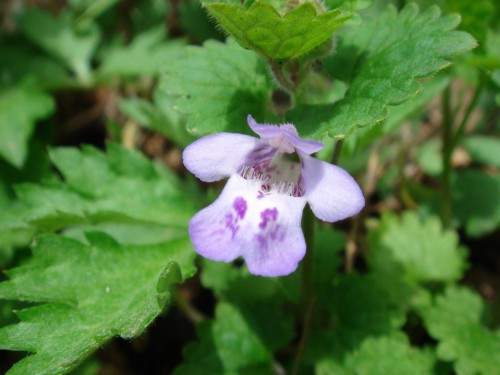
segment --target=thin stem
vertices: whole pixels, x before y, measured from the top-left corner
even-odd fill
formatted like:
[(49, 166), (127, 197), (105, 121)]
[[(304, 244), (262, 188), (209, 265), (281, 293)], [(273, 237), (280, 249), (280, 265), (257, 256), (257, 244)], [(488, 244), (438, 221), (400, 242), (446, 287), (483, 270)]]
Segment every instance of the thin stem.
[(475, 91), (474, 95), (469, 104), (462, 120), (460, 124), (451, 141), (451, 145), (452, 151), (457, 146), (464, 134), (467, 123), (474, 109), (475, 108), (484, 88), (486, 80), (482, 73), (479, 84)]
[(452, 137), (451, 99), (451, 89), (449, 85), (443, 93), (442, 102), (442, 111), (443, 115), (442, 124), (442, 163), (443, 163), (441, 192), (442, 197), (441, 202), (441, 219), (444, 228), (450, 228), (452, 214), (451, 199), (451, 155), (453, 150)]
[(314, 216), (310, 208), (306, 207), (304, 211), (303, 229), (307, 247), (307, 251), (304, 259), (302, 263), (302, 277), (301, 282), (302, 289), (301, 294), (302, 306), (306, 306), (303, 317), (301, 336), (293, 369), (292, 375), (297, 375), (304, 352), (311, 325), (313, 312), (315, 303), (315, 298), (313, 284), (314, 252)]
[(332, 158), (331, 163), (334, 164), (338, 164), (344, 142), (344, 140), (342, 139), (338, 139), (335, 144)]
[(186, 316), (195, 326), (199, 324), (206, 319), (205, 315), (192, 306), (189, 301), (182, 297), (177, 290), (174, 295), (174, 300), (176, 305)]

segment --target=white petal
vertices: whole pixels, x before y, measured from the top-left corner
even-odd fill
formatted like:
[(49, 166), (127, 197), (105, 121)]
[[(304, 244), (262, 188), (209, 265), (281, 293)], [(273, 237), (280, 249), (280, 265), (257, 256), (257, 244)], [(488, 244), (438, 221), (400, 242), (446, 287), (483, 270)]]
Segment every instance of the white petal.
[(314, 158), (306, 155), (301, 155), (303, 163), (303, 168), (302, 173), (305, 191), (305, 196), (314, 214), (320, 219), (329, 222), (333, 222), (347, 218), (356, 214), (364, 207), (365, 202), (363, 194), (357, 182), (346, 171), (339, 167)]
[(304, 198), (298, 198), (276, 193), (263, 195), (258, 189), (260, 182), (246, 180), (238, 175), (232, 175), (221, 195), (213, 204), (196, 214), (190, 222), (189, 231), (196, 251), (203, 256), (213, 260), (229, 262), (240, 256), (245, 257), (250, 273), (266, 276), (279, 276), (288, 274), (294, 271), (305, 254), (306, 246), (301, 227), (301, 220), (302, 212), (306, 202)]
[(183, 162), (187, 169), (202, 181), (211, 182), (219, 180), (238, 172), (243, 165), (246, 157), (255, 147), (259, 139), (247, 135), (227, 133), (218, 133), (212, 135), (206, 136), (196, 141), (187, 147), (183, 153)]

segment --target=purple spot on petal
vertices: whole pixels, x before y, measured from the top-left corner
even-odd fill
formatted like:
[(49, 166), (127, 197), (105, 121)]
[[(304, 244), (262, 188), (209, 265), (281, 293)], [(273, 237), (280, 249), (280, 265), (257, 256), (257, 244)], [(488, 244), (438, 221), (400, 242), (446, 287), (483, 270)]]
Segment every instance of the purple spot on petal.
[(266, 209), (260, 213), (261, 221), (258, 226), (262, 229), (265, 229), (270, 221), (276, 221), (278, 216), (278, 212), (277, 208), (273, 208), (271, 209)]
[(262, 191), (258, 191), (257, 199), (261, 199), (265, 196), (264, 195)]
[(247, 208), (247, 203), (245, 199), (241, 197), (236, 197), (233, 203), (233, 207), (236, 212), (239, 219), (243, 219), (245, 216)]

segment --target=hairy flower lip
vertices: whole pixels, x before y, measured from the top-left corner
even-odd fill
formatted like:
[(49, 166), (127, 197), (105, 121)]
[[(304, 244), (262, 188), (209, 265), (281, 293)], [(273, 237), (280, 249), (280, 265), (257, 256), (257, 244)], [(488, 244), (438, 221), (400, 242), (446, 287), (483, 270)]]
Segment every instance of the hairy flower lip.
[[(307, 202), (318, 219), (330, 222), (338, 221), (358, 213), (364, 207), (364, 198), (360, 188), (353, 178), (343, 169), (309, 156), (323, 147), (320, 142), (300, 138), (293, 124), (274, 125), (270, 124), (259, 124), (249, 115), (247, 120), (250, 126), (261, 138), (231, 133), (220, 133), (204, 137), (194, 142), (184, 150), (183, 161), (187, 169), (203, 181), (210, 182), (230, 177), (218, 200), (196, 214), (190, 221), (189, 232), (195, 249), (199, 254), (212, 260), (229, 262), (241, 256), (245, 259), (250, 273), (265, 276), (280, 276), (289, 274), (294, 271), (305, 254), (306, 246), (301, 227), (301, 219), (304, 206)], [(284, 156), (296, 153), (300, 163)]]

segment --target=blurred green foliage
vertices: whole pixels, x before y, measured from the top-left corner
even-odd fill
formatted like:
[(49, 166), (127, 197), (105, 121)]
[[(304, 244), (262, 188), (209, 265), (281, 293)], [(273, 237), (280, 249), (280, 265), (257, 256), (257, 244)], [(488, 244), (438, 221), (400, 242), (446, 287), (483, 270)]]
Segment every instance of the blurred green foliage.
[[(500, 222), (500, 38), (499, 5), (492, 0), (428, 2), (335, 0), (302, 2), (275, 0), (236, 1), (86, 0), (21, 2), (6, 0), (0, 6), (0, 267), (4, 272), (0, 286), (0, 349), (29, 353), (22, 359), (1, 354), (0, 370), (13, 374), (97, 373), (110, 364), (91, 353), (110, 350), (114, 336), (132, 340), (132, 350), (137, 354), (148, 340), (164, 354), (153, 369), (182, 374), (496, 374), (499, 370), (500, 277), (498, 245)], [(294, 122), (300, 134), (326, 143), (318, 157), (335, 161), (359, 179), (368, 203), (357, 217), (334, 226), (314, 222), (311, 274), (304, 265), (294, 274), (277, 279), (252, 276), (244, 265), (219, 263), (196, 258), (187, 231), (189, 219), (216, 196), (222, 185), (201, 186), (182, 168), (181, 150), (198, 137), (220, 131), (251, 133), (244, 120), (249, 113), (261, 122)], [(189, 322), (191, 335), (176, 327), (175, 312)], [(444, 202), (451, 204), (451, 222), (448, 226), (439, 207)], [(167, 335), (155, 336), (163, 322), (173, 320)], [(127, 369), (128, 373), (145, 373), (143, 369)], [(163, 363), (168, 353), (175, 363)], [(451, 146), (451, 158), (442, 156)]]

